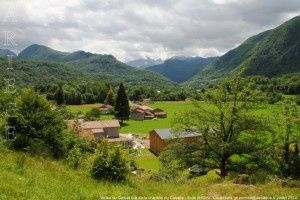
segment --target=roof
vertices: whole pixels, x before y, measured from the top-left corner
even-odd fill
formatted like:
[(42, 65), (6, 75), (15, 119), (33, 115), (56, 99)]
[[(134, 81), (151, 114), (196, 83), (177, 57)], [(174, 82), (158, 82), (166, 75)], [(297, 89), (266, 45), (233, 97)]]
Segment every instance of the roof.
[(139, 106), (138, 108), (144, 110), (148, 110), (152, 111), (154, 109), (150, 107), (145, 105), (141, 105), (143, 106)]
[(119, 121), (117, 120), (105, 120), (103, 121), (88, 121), (83, 123), (83, 129), (100, 129), (107, 128), (120, 127)]
[[(161, 139), (163, 139), (176, 138), (176, 134), (173, 134), (175, 133), (170, 130), (172, 129), (167, 128), (165, 129), (156, 129), (154, 130), (158, 135)], [(179, 138), (194, 137), (201, 136), (201, 134), (196, 132), (183, 132), (177, 136), (181, 137)]]
[(155, 112), (154, 114), (158, 116), (166, 115), (168, 113), (164, 112)]
[(136, 109), (132, 109), (131, 112), (145, 113), (145, 111), (135, 108)]

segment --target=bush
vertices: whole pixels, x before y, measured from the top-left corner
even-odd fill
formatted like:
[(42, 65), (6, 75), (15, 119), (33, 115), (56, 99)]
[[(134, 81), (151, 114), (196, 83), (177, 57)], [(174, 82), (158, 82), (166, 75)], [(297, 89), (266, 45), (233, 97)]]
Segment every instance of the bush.
[(126, 178), (129, 172), (129, 162), (126, 158), (125, 153), (121, 148), (120, 146), (109, 146), (107, 142), (105, 140), (101, 145), (98, 156), (94, 161), (91, 172), (93, 178), (100, 180), (113, 181), (124, 181)]
[(167, 164), (163, 164), (158, 173), (155, 173), (151, 174), (150, 179), (158, 181), (171, 182), (177, 182), (184, 183), (189, 177), (189, 172), (186, 170), (182, 170), (178, 160), (174, 160), (172, 161), (166, 165)]
[(292, 180), (288, 179), (290, 180), (285, 180), (282, 182), (282, 186), (285, 187), (292, 187), (290, 188), (294, 187), (294, 188), (298, 187), (296, 188), (300, 187), (300, 180)]
[(67, 161), (70, 166), (75, 169), (77, 169), (81, 163), (83, 159), (83, 156), (80, 148), (76, 146), (74, 146), (70, 151), (68, 154)]
[(88, 120), (95, 120), (100, 118), (101, 114), (100, 110), (98, 108), (94, 108), (92, 109), (85, 114), (85, 119)]
[(64, 121), (56, 111), (51, 109), (50, 103), (46, 99), (44, 96), (42, 96), (30, 89), (24, 89), (20, 96), (17, 98), (16, 102), (15, 117), (7, 118), (8, 125), (15, 128), (15, 138), (13, 146), (16, 150), (24, 150), (30, 148), (32, 141), (36, 140), (40, 140), (44, 142), (44, 143), (51, 152), (53, 156), (57, 158), (65, 156), (66, 152), (65, 144), (63, 142), (63, 136), (62, 131), (65, 127)]

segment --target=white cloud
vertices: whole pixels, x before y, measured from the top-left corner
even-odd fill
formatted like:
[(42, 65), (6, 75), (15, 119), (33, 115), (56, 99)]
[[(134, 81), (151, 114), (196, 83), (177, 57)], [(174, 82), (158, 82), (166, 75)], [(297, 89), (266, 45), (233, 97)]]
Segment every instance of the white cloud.
[[(112, 54), (123, 61), (148, 56), (154, 58), (158, 57), (165, 58), (176, 55), (207, 56), (219, 55), (234, 47), (250, 36), (278, 25), (288, 19), (300, 14), (300, 0), (294, 0), (245, 0), (241, 1), (235, 0), (154, 0), (106, 0), (102, 1), (94, 0), (53, 0), (49, 1), (35, 0), (28, 1), (24, 0), (1, 0), (0, 17), (0, 24), (11, 7), (17, 22), (1, 23), (1, 29), (14, 31), (16, 35), (15, 41), (19, 45), (10, 49), (18, 51), (33, 43), (43, 44), (55, 49), (67, 51), (83, 50), (98, 53)], [(0, 37), (2, 45), (5, 36), (1, 33)]]

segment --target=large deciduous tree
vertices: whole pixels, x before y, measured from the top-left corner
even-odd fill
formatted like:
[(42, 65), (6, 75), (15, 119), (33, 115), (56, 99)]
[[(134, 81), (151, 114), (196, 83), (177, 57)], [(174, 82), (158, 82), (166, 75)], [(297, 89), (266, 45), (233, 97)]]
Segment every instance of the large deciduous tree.
[(178, 129), (184, 129), (187, 131), (196, 131), (202, 133), (202, 139), (200, 142), (201, 148), (203, 153), (199, 154), (202, 160), (206, 160), (209, 167), (219, 169), (218, 175), (223, 178), (228, 174), (232, 155), (233, 156), (243, 156), (257, 151), (261, 151), (262, 146), (256, 144), (263, 138), (265, 133), (264, 130), (268, 128), (261, 118), (250, 114), (250, 112), (255, 106), (257, 96), (254, 91), (251, 91), (246, 88), (243, 79), (238, 77), (223, 82), (214, 89), (211, 90), (206, 93), (206, 103), (200, 102), (195, 102), (196, 109), (185, 113), (176, 119), (174, 121), (174, 126)]

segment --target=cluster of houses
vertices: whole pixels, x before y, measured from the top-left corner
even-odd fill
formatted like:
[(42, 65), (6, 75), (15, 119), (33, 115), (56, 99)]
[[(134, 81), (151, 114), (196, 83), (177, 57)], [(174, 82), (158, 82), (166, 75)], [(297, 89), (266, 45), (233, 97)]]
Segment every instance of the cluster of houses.
[[(85, 137), (89, 139), (97, 142), (103, 140), (103, 138), (107, 138), (109, 142), (114, 142), (131, 143), (133, 142), (132, 138), (127, 137), (120, 133), (120, 124), (118, 120), (108, 120), (88, 121), (84, 121), (82, 118), (77, 120), (68, 120), (67, 124), (69, 129), (71, 129), (78, 133), (78, 137)], [(176, 138), (181, 138), (187, 142), (195, 141), (201, 137), (201, 134), (194, 132), (184, 132), (179, 134), (174, 133), (171, 129), (156, 129), (149, 132), (149, 147), (152, 152), (158, 155), (162, 150)], [(148, 106), (142, 105), (132, 106), (130, 118), (134, 120), (138, 120), (151, 119), (156, 117), (159, 118), (163, 118), (167, 117), (167, 113), (160, 109), (154, 109)], [(108, 105), (102, 105), (100, 108), (101, 113), (106, 114), (113, 112), (113, 107)]]
[(167, 113), (161, 109), (158, 108), (154, 109), (148, 106), (144, 105), (138, 105), (136, 106), (132, 106), (131, 109), (130, 115), (130, 119), (135, 120), (141, 120), (157, 118), (165, 118), (167, 117)]
[[(159, 108), (152, 108), (146, 105), (132, 105), (130, 109), (130, 119), (133, 120), (137, 120), (141, 121), (147, 119), (161, 118), (165, 118), (167, 117), (167, 113), (163, 110)], [(114, 110), (114, 108), (110, 105), (103, 104), (100, 106), (100, 110), (101, 114), (112, 114)]]

